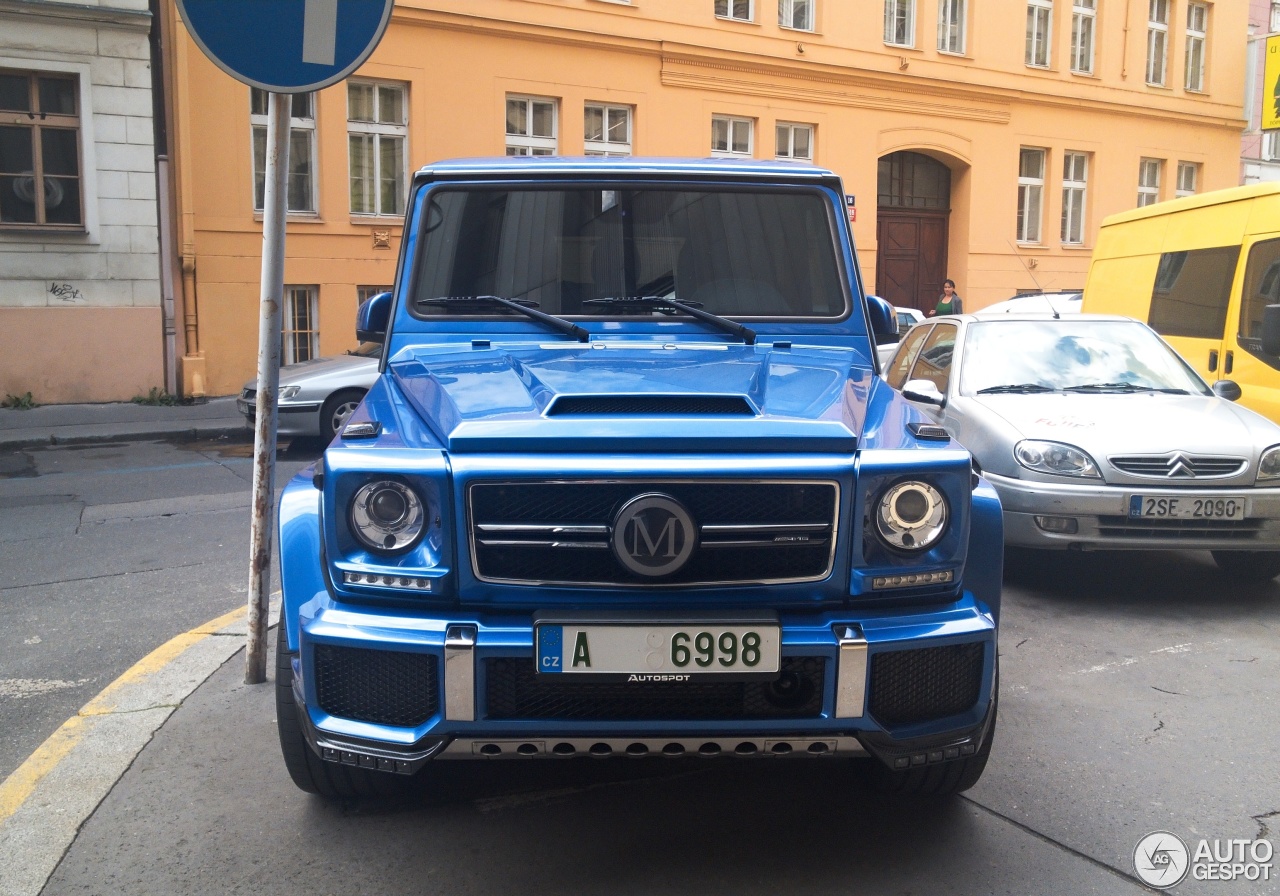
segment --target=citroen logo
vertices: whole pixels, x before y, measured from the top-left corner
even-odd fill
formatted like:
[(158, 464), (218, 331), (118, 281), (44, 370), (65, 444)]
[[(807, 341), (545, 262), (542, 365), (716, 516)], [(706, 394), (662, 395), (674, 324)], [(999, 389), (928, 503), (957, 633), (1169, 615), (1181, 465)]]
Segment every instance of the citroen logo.
[(634, 497), (624, 504), (614, 519), (610, 545), (619, 562), (630, 572), (647, 577), (669, 576), (683, 568), (693, 554), (697, 538), (697, 529), (689, 512), (675, 498), (659, 493), (648, 493)]
[(1167, 478), (1194, 478), (1196, 474), (1190, 460), (1180, 454), (1175, 454), (1169, 460)]

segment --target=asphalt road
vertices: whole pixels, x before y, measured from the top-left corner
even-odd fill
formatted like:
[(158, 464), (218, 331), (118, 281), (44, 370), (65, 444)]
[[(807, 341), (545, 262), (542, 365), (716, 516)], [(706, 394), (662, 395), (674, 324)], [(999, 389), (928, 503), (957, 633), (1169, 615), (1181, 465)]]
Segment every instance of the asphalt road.
[[(1134, 877), (1133, 850), (1145, 833), (1166, 829), (1189, 841), (1263, 838), (1280, 845), (1280, 782), (1274, 746), (1280, 722), (1280, 585), (1230, 587), (1201, 553), (1063, 555), (1010, 553), (1001, 639), (1001, 720), (983, 781), (964, 796), (940, 803), (886, 798), (863, 790), (852, 767), (840, 760), (578, 760), (449, 765), (395, 802), (331, 806), (294, 789), (277, 754), (271, 687), (243, 686), (243, 657), (237, 655), (174, 712), (84, 826), (44, 889), (46, 895), (81, 893), (638, 893), (1119, 894), (1145, 891)], [(232, 449), (186, 448), (140, 443), (34, 457), (35, 477), (0, 479), (0, 682), (0, 728), (7, 767), (128, 664), (169, 636), (244, 603), (249, 463)], [(1270, 881), (1185, 881), (1174, 892), (1234, 896), (1280, 892), (1274, 861)]]

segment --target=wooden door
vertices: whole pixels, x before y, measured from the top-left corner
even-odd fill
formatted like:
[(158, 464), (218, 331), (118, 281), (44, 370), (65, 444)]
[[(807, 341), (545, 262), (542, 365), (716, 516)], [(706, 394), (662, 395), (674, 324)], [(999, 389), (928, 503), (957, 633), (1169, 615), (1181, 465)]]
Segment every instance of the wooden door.
[(947, 276), (947, 211), (879, 207), (878, 212), (876, 294), (897, 306), (917, 308), (927, 312), (933, 309), (942, 291), (942, 282)]

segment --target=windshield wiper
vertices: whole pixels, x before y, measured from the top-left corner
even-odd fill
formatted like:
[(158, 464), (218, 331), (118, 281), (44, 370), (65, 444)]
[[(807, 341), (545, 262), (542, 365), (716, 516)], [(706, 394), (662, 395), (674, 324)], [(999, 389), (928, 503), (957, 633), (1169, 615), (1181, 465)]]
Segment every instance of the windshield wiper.
[(1109, 382), (1105, 383), (1094, 383), (1063, 387), (1062, 391), (1086, 393), (1105, 392), (1125, 393), (1138, 392), (1162, 392), (1174, 394), (1186, 394), (1185, 390), (1177, 389), (1167, 389), (1141, 385), (1127, 382)]
[(703, 310), (698, 304), (681, 302), (661, 296), (624, 296), (622, 297), (608, 297), (583, 300), (582, 305), (597, 305), (625, 309), (641, 309), (650, 310), (673, 309), (684, 313), (740, 338), (748, 345), (754, 345), (756, 341), (756, 334), (754, 330), (728, 319)]
[(977, 390), (976, 394), (1036, 394), (1057, 392), (1055, 388), (1036, 383), (1022, 383), (1020, 384), (1007, 384), (988, 387)]
[(445, 296), (417, 300), (416, 305), (451, 308), (482, 306), (497, 306), (515, 311), (533, 320), (543, 323), (560, 332), (574, 337), (581, 342), (589, 342), (590, 335), (587, 330), (569, 321), (536, 310), (537, 302), (533, 300), (513, 300), (493, 295), (479, 295), (475, 296)]

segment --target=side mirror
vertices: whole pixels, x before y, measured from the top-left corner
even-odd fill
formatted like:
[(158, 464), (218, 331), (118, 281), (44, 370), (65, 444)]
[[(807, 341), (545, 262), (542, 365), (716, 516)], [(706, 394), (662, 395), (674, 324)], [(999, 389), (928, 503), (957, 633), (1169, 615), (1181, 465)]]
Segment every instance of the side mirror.
[(897, 341), (898, 335), (897, 315), (893, 306), (887, 301), (877, 296), (867, 295), (866, 299), (873, 335), (877, 343), (893, 342)]
[(1262, 351), (1269, 355), (1280, 356), (1280, 305), (1273, 304), (1265, 306), (1263, 312), (1261, 342)]
[(906, 382), (902, 388), (902, 395), (909, 400), (941, 407), (945, 404), (946, 398), (931, 381), (923, 379), (915, 379)]
[(1220, 397), (1233, 402), (1239, 400), (1242, 396), (1242, 389), (1237, 383), (1231, 380), (1222, 379), (1213, 383), (1211, 387), (1213, 392)]
[(392, 292), (382, 292), (371, 297), (360, 306), (357, 311), (356, 332), (357, 340), (363, 342), (383, 343), (387, 332), (392, 304)]

